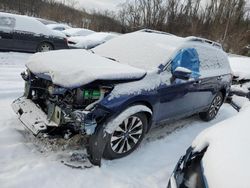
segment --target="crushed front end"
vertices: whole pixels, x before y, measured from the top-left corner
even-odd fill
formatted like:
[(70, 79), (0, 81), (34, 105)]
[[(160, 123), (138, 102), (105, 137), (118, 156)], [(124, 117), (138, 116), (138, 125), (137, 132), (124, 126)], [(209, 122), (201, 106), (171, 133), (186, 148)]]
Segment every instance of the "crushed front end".
[(27, 71), (21, 74), (23, 79), (25, 80), (25, 88), (24, 95), (13, 102), (12, 107), (16, 114), (18, 114), (20, 120), (26, 128), (28, 128), (35, 136), (41, 133), (49, 134), (54, 132), (67, 133), (67, 135), (81, 134), (87, 136), (91, 136), (95, 132), (97, 125), (102, 123), (109, 115), (110, 111), (98, 103), (111, 91), (112, 87), (110, 86), (101, 86), (98, 84), (90, 84), (86, 86), (74, 88), (64, 88), (53, 84), (49, 77), (44, 74), (42, 75), (36, 75), (29, 71)]

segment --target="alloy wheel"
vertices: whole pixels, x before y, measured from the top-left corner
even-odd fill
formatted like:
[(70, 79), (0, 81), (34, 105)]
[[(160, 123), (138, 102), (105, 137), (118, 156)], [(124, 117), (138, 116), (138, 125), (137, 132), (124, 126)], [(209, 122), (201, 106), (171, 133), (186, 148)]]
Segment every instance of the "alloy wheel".
[(133, 149), (140, 140), (141, 137), (143, 133), (143, 124), (140, 118), (139, 118), (135, 116), (130, 116), (130, 117), (124, 120), (117, 128), (112, 135), (110, 143), (111, 144), (111, 148), (115, 153), (120, 154), (126, 153)]
[(211, 104), (209, 111), (209, 116), (211, 117), (215, 117), (219, 110), (222, 103), (222, 99), (221, 96), (217, 95), (219, 96), (215, 96), (217, 97), (213, 100), (212, 106)]

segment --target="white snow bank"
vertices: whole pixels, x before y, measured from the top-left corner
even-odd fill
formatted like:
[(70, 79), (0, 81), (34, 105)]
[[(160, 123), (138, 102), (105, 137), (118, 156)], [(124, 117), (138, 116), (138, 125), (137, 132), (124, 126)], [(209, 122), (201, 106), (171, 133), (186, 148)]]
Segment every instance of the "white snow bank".
[(215, 188), (220, 187), (234, 188), (237, 187), (245, 188), (250, 187), (250, 183), (249, 180), (250, 176), (249, 172), (250, 164), (249, 160), (250, 152), (250, 138), (249, 134), (250, 130), (249, 121), (250, 107), (250, 103), (248, 102), (244, 104), (244, 105), (241, 111), (237, 115), (203, 131), (193, 142), (192, 146), (194, 147), (196, 151), (200, 151), (207, 146), (209, 146), (202, 160), (204, 169), (204, 173), (209, 187)]
[(146, 74), (146, 71), (127, 65), (122, 64), (106, 58), (97, 55), (85, 50), (59, 50), (43, 53), (38, 53), (33, 55), (28, 61), (26, 65), (33, 73), (38, 74), (42, 73), (50, 76), (54, 84), (56, 84), (65, 87), (75, 87), (87, 84), (92, 82), (96, 80), (117, 80), (134, 79), (138, 79), (142, 77)]
[(233, 71), (234, 76), (238, 76), (240, 78), (238, 78), (239, 80), (244, 79), (250, 79), (250, 59), (249, 57), (245, 57), (244, 56), (240, 57), (229, 57), (230, 64)]
[(12, 24), (7, 24), (9, 28), (5, 27), (5, 29), (13, 29), (17, 32), (28, 32), (33, 33), (39, 35), (43, 35), (59, 37), (63, 37), (65, 36), (56, 32), (55, 32), (47, 27), (35, 18), (21, 15), (6, 13), (0, 12), (0, 16), (1, 20), (0, 20), (3, 24), (0, 24), (0, 28), (1, 26), (2, 25), (7, 25), (3, 23), (5, 22), (6, 23), (8, 22)]
[(146, 32), (139, 31), (120, 36), (113, 39), (93, 49), (94, 52), (102, 56), (112, 58), (124, 64), (126, 64), (149, 70), (157, 68), (161, 64), (166, 64), (173, 54), (180, 46), (186, 39), (172, 35)]
[[(97, 32), (99, 33), (94, 33), (87, 36), (77, 36), (68, 38), (69, 46), (77, 48), (89, 49), (101, 44), (117, 36), (118, 35), (113, 33)], [(72, 42), (76, 44), (74, 44), (70, 43)]]
[(62, 31), (65, 35), (69, 37), (78, 36), (85, 36), (95, 33), (94, 31), (88, 29), (80, 28), (69, 28), (71, 29), (67, 29), (63, 31)]

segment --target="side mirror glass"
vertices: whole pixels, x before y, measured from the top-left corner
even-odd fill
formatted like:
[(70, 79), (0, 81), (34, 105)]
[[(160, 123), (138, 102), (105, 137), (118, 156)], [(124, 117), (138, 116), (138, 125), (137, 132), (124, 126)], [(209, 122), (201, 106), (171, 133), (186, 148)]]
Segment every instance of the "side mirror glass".
[(187, 80), (191, 77), (192, 71), (189, 69), (182, 67), (178, 67), (174, 70), (173, 75), (174, 77), (180, 79)]

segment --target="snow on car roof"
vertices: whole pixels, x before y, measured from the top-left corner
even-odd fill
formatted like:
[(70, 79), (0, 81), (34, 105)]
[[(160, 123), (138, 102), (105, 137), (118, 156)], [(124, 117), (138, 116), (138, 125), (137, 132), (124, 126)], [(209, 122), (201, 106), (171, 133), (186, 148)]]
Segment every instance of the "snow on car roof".
[(147, 70), (155, 69), (161, 64), (166, 64), (168, 60), (172, 57), (173, 53), (185, 42), (185, 38), (180, 37), (173, 35), (160, 32), (154, 32), (139, 31), (127, 34), (115, 38), (93, 49), (94, 52), (102, 56), (112, 58), (124, 64), (126, 64)]
[(17, 31), (22, 31), (31, 32), (37, 34), (41, 34), (51, 36), (63, 37), (63, 36), (58, 34), (58, 33), (53, 32), (52, 30), (48, 28), (42, 23), (35, 18), (27, 16), (14, 14), (0, 12), (0, 17), (14, 18), (16, 20), (15, 22), (14, 29)]
[(67, 29), (71, 29), (71, 27), (66, 24), (56, 23), (52, 23), (54, 24), (47, 24), (46, 26), (51, 29), (56, 29), (54, 28), (61, 27)]
[[(77, 36), (68, 38), (68, 41), (71, 41), (77, 44), (73, 45), (72, 46), (80, 48), (88, 49), (94, 47), (107, 41), (117, 36), (118, 36), (118, 34), (112, 33), (101, 32), (98, 32), (91, 34), (87, 36)], [(69, 46), (71, 45), (69, 42)]]
[(204, 173), (208, 187), (225, 187), (229, 188), (242, 187), (250, 187), (249, 177), (250, 178), (249, 172), (250, 164), (249, 160), (250, 152), (249, 142), (250, 144), (250, 138), (249, 134), (250, 130), (249, 121), (250, 107), (250, 103), (248, 102), (237, 115), (203, 131), (193, 142), (192, 146), (193, 146), (195, 151), (200, 151), (208, 146), (207, 151), (206, 151), (202, 160), (202, 164), (204, 169)]
[(62, 32), (69, 36), (85, 36), (89, 35), (93, 33), (94, 33), (96, 32), (88, 29), (80, 28), (69, 28), (71, 29), (67, 29), (63, 31)]

